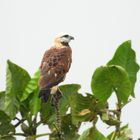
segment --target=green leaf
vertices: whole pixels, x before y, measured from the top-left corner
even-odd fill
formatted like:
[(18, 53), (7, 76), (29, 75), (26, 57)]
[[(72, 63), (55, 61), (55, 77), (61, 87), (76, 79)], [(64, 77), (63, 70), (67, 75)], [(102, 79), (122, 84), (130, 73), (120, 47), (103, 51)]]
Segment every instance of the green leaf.
[(60, 110), (61, 116), (65, 116), (69, 106), (72, 114), (72, 120), (73, 124), (78, 124), (83, 121), (91, 121), (95, 116), (96, 115), (95, 112), (97, 112), (101, 109), (104, 109), (106, 105), (105, 104), (101, 104), (98, 100), (98, 103), (96, 99), (93, 95), (90, 94), (87, 94), (87, 96), (82, 96), (82, 95), (78, 93), (78, 91), (81, 87), (80, 85), (74, 84), (70, 84), (66, 85), (60, 86), (60, 89), (62, 93), (62, 96), (60, 100)]
[(30, 111), (31, 111), (33, 115), (37, 115), (37, 114), (39, 111), (41, 107), (41, 101), (39, 97), (39, 89), (36, 89), (36, 91), (34, 91), (33, 95), (29, 103)]
[[(63, 134), (64, 139), (67, 140), (77, 140), (79, 136), (78, 131), (78, 130), (80, 126), (81, 125), (73, 125), (72, 121), (71, 114), (67, 114), (67, 115), (62, 117), (61, 120), (61, 130)], [(51, 124), (53, 127), (51, 128), (52, 132), (50, 136), (50, 140), (59, 140), (58, 136), (58, 132), (56, 128), (57, 127), (55, 127)]]
[(136, 76), (139, 69), (139, 65), (136, 62), (136, 57), (135, 52), (131, 47), (131, 41), (127, 41), (125, 42), (119, 46), (114, 55), (112, 59), (112, 61), (111, 59), (108, 63), (108, 65), (118, 65), (122, 67), (127, 71), (130, 81), (131, 81), (132, 89), (131, 95), (134, 96), (134, 88), (136, 80)]
[(25, 89), (22, 97), (21, 100), (22, 101), (26, 100), (31, 93), (35, 91), (38, 87), (38, 83), (40, 75), (40, 70), (38, 70), (34, 75), (32, 79), (31, 77), (31, 79), (28, 83)]
[(114, 117), (116, 116), (109, 114), (107, 111), (106, 113), (102, 113), (101, 116), (101, 120), (105, 123), (111, 126), (117, 125), (121, 123), (117, 118)]
[[(70, 106), (70, 103), (72, 94), (76, 94), (79, 89), (80, 89), (80, 85), (76, 84), (70, 84), (66, 85), (63, 85), (59, 87), (62, 93), (62, 96), (60, 100), (60, 110), (61, 116), (65, 116), (67, 111)], [(47, 102), (48, 103), (42, 103), (41, 108), (41, 118), (43, 122), (43, 123), (47, 123), (51, 129), (52, 127), (53, 129), (55, 122), (55, 108), (52, 104), (51, 98), (53, 97), (51, 95), (49, 99)]]
[[(115, 137), (115, 131), (112, 132), (106, 137), (110, 140), (114, 140), (115, 139), (114, 135)], [(123, 130), (128, 128), (128, 124), (127, 124), (120, 128), (121, 131), (123, 131)]]
[(80, 85), (76, 84), (66, 84), (68, 85), (63, 85), (59, 87), (62, 93), (62, 98), (60, 100), (60, 111), (62, 112), (60, 112), (63, 117), (65, 115), (67, 111), (70, 106), (71, 98), (72, 94), (76, 94), (81, 87)]
[(25, 101), (21, 102), (19, 111), (23, 119), (29, 120), (30, 116), (29, 118), (30, 114), (30, 110), (29, 105), (30, 100), (28, 99), (29, 100), (26, 99)]
[(93, 128), (90, 128), (83, 132), (83, 134), (77, 139), (80, 140), (108, 140), (104, 135), (99, 132), (96, 128), (92, 127)]
[(0, 110), (0, 137), (2, 135), (6, 135), (10, 132), (14, 132), (15, 131), (15, 127), (10, 123), (11, 121), (10, 117), (4, 112), (5, 111)]
[(15, 128), (12, 124), (5, 122), (6, 123), (1, 123), (0, 126), (0, 135), (5, 135), (11, 132), (15, 132)]
[(129, 140), (127, 139), (132, 138), (132, 133), (131, 129), (128, 128), (128, 124), (120, 128), (120, 136), (119, 137), (115, 137), (115, 131), (114, 131), (110, 134), (108, 135), (108, 139), (111, 140)]
[(78, 136), (79, 138), (78, 130), (80, 125), (74, 125), (72, 122), (72, 118), (70, 114), (66, 114), (68, 115), (62, 117), (62, 131), (64, 134), (64, 138), (67, 140), (77, 140)]
[(104, 66), (97, 68), (92, 77), (91, 87), (93, 92), (98, 99), (103, 102), (106, 102), (107, 100), (111, 95), (115, 88), (115, 91), (117, 91), (117, 95), (120, 101), (124, 102), (125, 103), (127, 102), (128, 98), (131, 93), (132, 89), (131, 83), (128, 76), (127, 72), (122, 67), (113, 65), (111, 66)]
[(4, 111), (0, 110), (0, 123), (6, 123), (6, 122), (8, 123), (12, 120), (10, 118)]
[(0, 110), (3, 110), (4, 108), (5, 96), (5, 91), (1, 91), (3, 92), (0, 92)]
[(20, 107), (20, 111), (22, 118), (24, 118), (28, 120), (30, 120), (30, 115), (37, 115), (38, 111), (39, 112), (41, 108), (41, 101), (38, 94), (39, 94), (39, 89), (37, 88), (34, 92), (30, 94), (26, 100), (22, 101)]
[(8, 60), (7, 63), (6, 81), (6, 85), (5, 102), (5, 110), (8, 115), (12, 118), (14, 118), (16, 114), (19, 109), (20, 104), (19, 101), (19, 100), (22, 96), (22, 94), (27, 84), (30, 79), (30, 77), (28, 73), (22, 68), (13, 63)]
[(96, 101), (93, 97), (92, 95), (88, 94), (85, 97), (80, 94), (76, 93), (77, 94), (73, 94), (73, 96), (71, 96), (70, 104), (71, 108), (72, 120), (73, 124), (78, 124), (79, 122), (83, 122), (90, 121), (94, 118), (96, 117), (95, 107)]
[(55, 109), (51, 102), (51, 98), (50, 100), (51, 96), (46, 103), (42, 103), (41, 106), (41, 112), (40, 110), (41, 117), (41, 121), (46, 124), (48, 124), (49, 128), (53, 128), (53, 127), (55, 123), (55, 117), (56, 119), (55, 114)]
[(23, 95), (21, 99), (21, 104), (22, 102), (20, 109), (20, 110), (22, 117), (26, 118), (27, 120), (29, 116), (29, 111), (30, 113), (30, 110), (33, 115), (37, 115), (37, 114), (39, 111), (41, 107), (41, 102), (38, 96), (39, 92), (39, 88), (38, 83), (40, 75), (40, 71), (38, 70), (31, 79), (28, 83), (23, 93)]
[(28, 126), (24, 123), (21, 124), (21, 129), (25, 134), (26, 135), (30, 135), (31, 134), (29, 126)]

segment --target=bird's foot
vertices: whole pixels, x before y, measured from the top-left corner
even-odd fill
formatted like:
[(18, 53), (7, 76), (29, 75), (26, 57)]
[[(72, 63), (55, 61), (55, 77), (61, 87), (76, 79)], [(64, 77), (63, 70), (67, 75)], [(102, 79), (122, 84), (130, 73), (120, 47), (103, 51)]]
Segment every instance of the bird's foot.
[[(52, 100), (52, 104), (53, 106), (57, 103), (55, 102), (59, 102), (59, 101), (62, 96), (62, 94), (59, 88), (57, 87), (59, 86), (56, 86), (52, 88), (54, 89), (51, 90)], [(53, 93), (52, 91), (53, 90)]]

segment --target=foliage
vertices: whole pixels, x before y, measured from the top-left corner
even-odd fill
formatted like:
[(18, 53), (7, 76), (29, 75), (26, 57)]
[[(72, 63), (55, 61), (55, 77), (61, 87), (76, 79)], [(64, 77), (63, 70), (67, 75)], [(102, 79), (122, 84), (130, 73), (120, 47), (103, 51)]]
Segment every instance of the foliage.
[(83, 133), (79, 138), (78, 140), (92, 140), (90, 139), (95, 140), (107, 140), (109, 139), (105, 138), (106, 137), (102, 135), (104, 134), (102, 134), (94, 127), (88, 129), (84, 132)]
[(128, 75), (124, 69), (122, 67), (114, 65), (110, 65), (112, 66), (104, 66), (97, 68), (92, 78), (92, 82), (91, 84), (93, 93), (94, 93), (96, 97), (100, 99), (102, 101), (106, 102), (107, 100), (116, 89), (117, 91), (116, 93), (118, 97), (123, 103), (127, 102), (129, 96), (130, 96), (132, 89), (130, 81)]
[[(87, 93), (84, 95), (78, 91), (82, 87), (78, 84), (70, 84), (59, 86), (62, 95), (60, 99), (59, 105), (61, 124), (61, 131), (65, 140), (127, 140), (132, 137), (132, 133), (128, 125), (121, 127), (121, 113), (124, 106), (129, 102), (129, 98), (135, 96), (134, 91), (136, 81), (137, 73), (139, 69), (139, 66), (136, 62), (136, 58), (135, 51), (131, 47), (131, 41), (126, 41), (118, 47), (112, 59), (105, 66), (101, 66), (94, 71), (91, 81), (91, 85), (92, 93)], [(33, 140), (39, 137), (44, 136), (49, 136), (50, 140), (58, 140), (58, 131), (56, 117), (56, 112), (55, 107), (53, 104), (53, 99), (55, 95), (50, 95), (48, 102), (44, 103), (38, 98), (39, 92), (38, 82), (40, 75), (39, 69), (32, 78), (26, 70), (8, 60), (7, 62), (6, 81), (6, 89), (0, 92), (0, 140), (16, 140), (15, 135), (23, 136), (27, 139)], [(102, 119), (102, 122), (110, 126), (115, 126), (115, 130), (107, 137), (102, 134), (97, 128), (98, 118)], [(115, 109), (110, 109), (108, 100), (114, 92), (116, 95), (117, 101), (117, 105)], [(41, 134), (37, 134), (37, 129), (41, 124), (49, 126), (50, 133)], [(81, 135), (78, 132), (81, 126), (82, 122), (91, 122), (93, 126), (84, 131)], [(22, 133), (18, 133), (16, 129), (17, 127), (21, 127)]]

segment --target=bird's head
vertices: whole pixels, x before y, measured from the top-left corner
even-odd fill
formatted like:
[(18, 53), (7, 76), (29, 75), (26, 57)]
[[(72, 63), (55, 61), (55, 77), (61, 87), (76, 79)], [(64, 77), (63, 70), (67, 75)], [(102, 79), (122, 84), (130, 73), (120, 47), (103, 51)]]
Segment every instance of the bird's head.
[(62, 35), (58, 35), (55, 39), (54, 42), (56, 47), (58, 47), (69, 46), (69, 42), (72, 40), (74, 40), (74, 37), (71, 36), (67, 34), (60, 34)]

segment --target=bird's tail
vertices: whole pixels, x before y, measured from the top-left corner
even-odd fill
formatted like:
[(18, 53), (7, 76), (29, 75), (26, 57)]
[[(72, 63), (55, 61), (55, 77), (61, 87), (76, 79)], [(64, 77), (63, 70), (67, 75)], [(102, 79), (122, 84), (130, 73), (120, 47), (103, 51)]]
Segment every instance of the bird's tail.
[(39, 93), (39, 96), (43, 102), (47, 102), (49, 98), (50, 92), (51, 94), (51, 89), (50, 88), (48, 89), (41, 89)]

